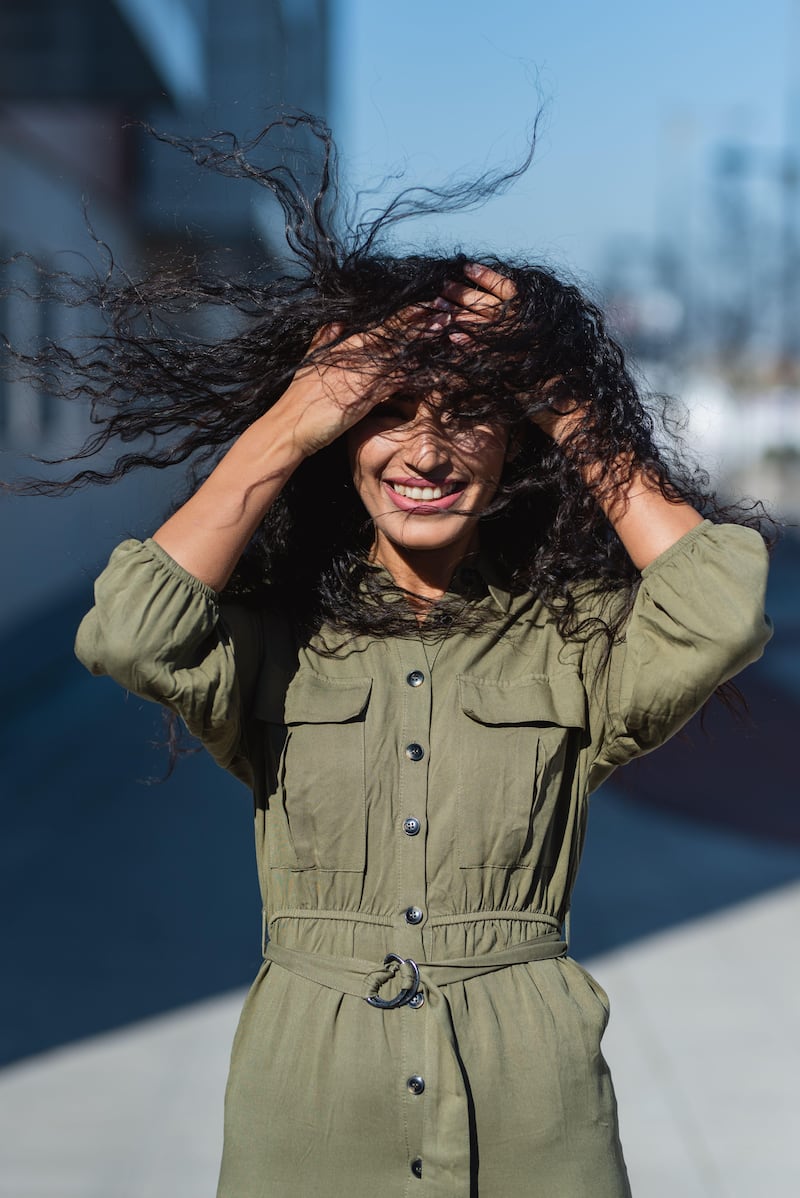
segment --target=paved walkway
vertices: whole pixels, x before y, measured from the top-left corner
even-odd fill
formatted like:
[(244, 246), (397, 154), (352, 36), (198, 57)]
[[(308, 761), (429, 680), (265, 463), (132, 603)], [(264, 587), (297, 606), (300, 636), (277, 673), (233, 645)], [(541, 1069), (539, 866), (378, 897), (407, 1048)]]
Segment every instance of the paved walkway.
[[(800, 1191), (799, 1106), (796, 1059), (800, 1042), (800, 957), (785, 947), (795, 945), (800, 917), (800, 882), (710, 917), (695, 921), (591, 960), (588, 964), (612, 996), (612, 1017), (604, 1044), (616, 1083), (624, 1145), (635, 1198), (795, 1198)], [(222, 1101), (229, 1049), (244, 991), (236, 992), (23, 1062), (0, 1075), (0, 1121), (3, 1139), (1, 1198), (200, 1198), (213, 1195), (221, 1145)]]

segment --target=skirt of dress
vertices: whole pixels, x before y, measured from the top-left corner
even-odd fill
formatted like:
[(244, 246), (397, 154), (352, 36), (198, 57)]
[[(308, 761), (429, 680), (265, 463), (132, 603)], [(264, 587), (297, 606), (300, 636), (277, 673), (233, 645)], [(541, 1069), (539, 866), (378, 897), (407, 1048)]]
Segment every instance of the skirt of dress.
[(613, 1086), (599, 1045), (608, 1019), (607, 998), (595, 981), (570, 958), (561, 958), (512, 967), (445, 987), (418, 1007), (383, 1011), (266, 962), (248, 995), (234, 1043), (226, 1100), (225, 1141), (218, 1198), (301, 1198), (321, 1191), (332, 1198), (405, 1198), (511, 1198), (538, 1195), (562, 1198), (629, 1198), (630, 1190), (619, 1141)]

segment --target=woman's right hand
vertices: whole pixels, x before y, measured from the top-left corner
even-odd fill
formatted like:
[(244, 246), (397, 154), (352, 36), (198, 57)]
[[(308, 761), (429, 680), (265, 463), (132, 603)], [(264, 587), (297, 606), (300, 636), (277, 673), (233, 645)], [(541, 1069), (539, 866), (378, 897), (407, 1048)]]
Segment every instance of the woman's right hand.
[(338, 439), (384, 398), (391, 387), (392, 344), (396, 335), (424, 335), (441, 317), (434, 308), (420, 306), (399, 312), (383, 329), (355, 334), (336, 345), (342, 329), (333, 324), (318, 330), (303, 362), (283, 395), (237, 439), (196, 493), (154, 533), (153, 539), (179, 564), (217, 592), (224, 588), (246, 545), (285, 484), (304, 459)]
[(335, 345), (342, 332), (342, 325), (333, 324), (321, 327), (312, 340), (306, 357), (285, 392), (271, 409), (274, 417), (290, 427), (297, 452), (303, 457), (309, 456), (335, 441), (367, 415), (376, 404), (385, 399), (390, 386), (389, 355), (380, 350), (386, 333), (412, 334), (423, 331), (440, 318), (434, 309), (418, 306), (408, 308), (399, 313), (385, 326), (369, 333), (357, 333)]
[(370, 401), (370, 391), (374, 389), (374, 378), (368, 372), (364, 359), (365, 335), (358, 334), (325, 351), (341, 335), (341, 326), (329, 325), (321, 328), (313, 338), (304, 362), (297, 371), (287, 389), (271, 410), (276, 418), (287, 421), (298, 453), (305, 458), (330, 444), (367, 413), (375, 400)]

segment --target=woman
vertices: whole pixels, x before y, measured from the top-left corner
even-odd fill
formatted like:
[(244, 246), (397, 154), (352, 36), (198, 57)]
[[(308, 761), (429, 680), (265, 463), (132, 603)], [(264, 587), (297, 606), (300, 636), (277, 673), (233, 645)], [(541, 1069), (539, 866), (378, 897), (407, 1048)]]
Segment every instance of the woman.
[[(760, 534), (720, 509), (705, 487), (656, 444), (649, 415), (596, 308), (548, 271), (520, 264), (377, 252), (376, 237), (398, 213), (396, 204), (347, 245), (284, 174), (261, 172), (284, 206), (305, 273), (237, 290), (233, 299), (259, 319), (220, 347), (130, 332), (130, 304), (164, 302), (165, 283), (116, 295), (116, 334), (85, 368), (128, 385), (101, 432), (106, 440), (141, 428), (181, 435), (167, 449), (132, 461), (159, 464), (234, 441), (204, 483), (147, 541), (121, 544), (96, 584), (96, 604), (79, 629), (76, 651), (87, 667), (178, 713), (219, 762), (253, 788), (258, 865), (265, 911), (265, 960), (245, 1003), (232, 1054), (219, 1198), (382, 1195), (619, 1197), (629, 1193), (611, 1083), (599, 1046), (609, 1013), (605, 993), (567, 954), (562, 932), (584, 839), (588, 794), (619, 765), (662, 744), (724, 683), (759, 654), (770, 633), (762, 611), (767, 556)], [(139, 401), (156, 363), (159, 400), (154, 409)], [(197, 279), (171, 295), (218, 294)]]

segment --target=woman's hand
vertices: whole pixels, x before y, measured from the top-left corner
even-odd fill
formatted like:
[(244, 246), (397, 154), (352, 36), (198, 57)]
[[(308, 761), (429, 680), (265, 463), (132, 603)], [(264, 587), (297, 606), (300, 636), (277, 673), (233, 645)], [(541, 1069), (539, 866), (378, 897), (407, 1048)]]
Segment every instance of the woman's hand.
[(335, 324), (322, 327), (313, 338), (307, 355), (287, 389), (271, 410), (275, 419), (285, 421), (291, 430), (296, 449), (302, 457), (307, 457), (335, 441), (360, 421), (392, 391), (392, 343), (399, 338), (426, 335), (442, 328), (442, 317), (437, 308), (421, 304), (407, 307), (373, 332), (355, 334), (337, 344), (343, 327)]
[(238, 438), (195, 494), (155, 532), (154, 539), (184, 568), (218, 592), (224, 588), (247, 543), (285, 485), (304, 459), (337, 439), (382, 400), (391, 386), (391, 336), (387, 336), (388, 352), (382, 350), (383, 334), (424, 335), (439, 315), (434, 308), (422, 305), (401, 311), (382, 329), (355, 335), (335, 345), (342, 328), (332, 324), (317, 332), (304, 360), (284, 394)]
[(320, 328), (312, 341), (304, 363), (298, 370), (287, 389), (271, 410), (274, 419), (286, 422), (299, 455), (307, 457), (330, 444), (363, 418), (379, 400), (380, 373), (369, 359), (370, 342), (376, 347), (380, 334), (357, 334), (333, 346), (341, 332), (341, 326), (333, 324)]
[(457, 326), (473, 325), (488, 321), (493, 322), (501, 318), (504, 310), (516, 297), (516, 287), (512, 280), (486, 266), (476, 263), (470, 263), (464, 266), (464, 273), (475, 286), (470, 286), (449, 280), (442, 289), (442, 295), (433, 304), (442, 314), (442, 321), (452, 326), (450, 338), (454, 343), (461, 344), (470, 343), (470, 333)]

